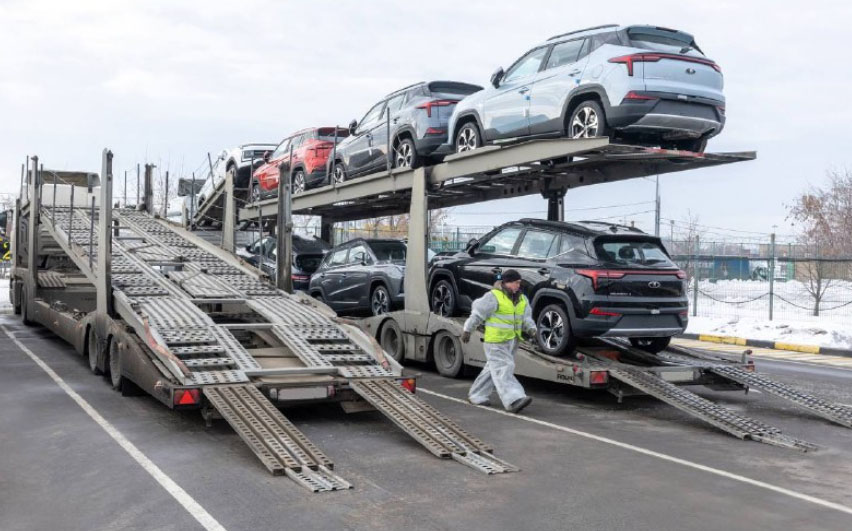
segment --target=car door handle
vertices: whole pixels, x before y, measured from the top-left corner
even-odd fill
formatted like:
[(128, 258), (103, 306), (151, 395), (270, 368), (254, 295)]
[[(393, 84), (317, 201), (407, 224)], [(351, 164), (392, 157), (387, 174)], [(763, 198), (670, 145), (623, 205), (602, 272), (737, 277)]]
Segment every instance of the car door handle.
[(395, 118), (393, 118), (392, 122), (396, 125), (399, 120), (399, 118), (397, 117)]
[(548, 268), (539, 268), (537, 271), (540, 275), (545, 276), (549, 275), (550, 271)]
[(581, 70), (577, 69), (574, 70), (568, 73), (568, 75), (573, 76), (577, 75), (581, 73)]
[(495, 267), (490, 270), (494, 273), (497, 274), (498, 274), (502, 272), (502, 268), (498, 267)]
[(518, 93), (521, 94), (525, 94), (531, 90), (527, 87), (523, 87), (522, 89), (518, 90)]

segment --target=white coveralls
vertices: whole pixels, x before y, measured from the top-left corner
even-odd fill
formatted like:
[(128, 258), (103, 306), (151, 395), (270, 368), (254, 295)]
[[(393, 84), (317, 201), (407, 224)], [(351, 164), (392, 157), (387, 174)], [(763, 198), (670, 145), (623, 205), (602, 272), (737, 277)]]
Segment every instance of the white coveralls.
[[(503, 405), (507, 410), (517, 400), (526, 396), (524, 389), (514, 375), (515, 362), (514, 357), (518, 347), (518, 337), (502, 343), (483, 343), (486, 360), (486, 364), (473, 383), (469, 392), (469, 400), (475, 404), (482, 404), (487, 402), (495, 387)], [(498, 301), (494, 294), (490, 291), (473, 302), (470, 315), (464, 324), (463, 330), (471, 333), (489, 318), (498, 308)], [(534, 334), (536, 327), (532, 317), (530, 305), (527, 301), (523, 317), (523, 330), (529, 334)], [(501, 290), (499, 281), (494, 287)]]

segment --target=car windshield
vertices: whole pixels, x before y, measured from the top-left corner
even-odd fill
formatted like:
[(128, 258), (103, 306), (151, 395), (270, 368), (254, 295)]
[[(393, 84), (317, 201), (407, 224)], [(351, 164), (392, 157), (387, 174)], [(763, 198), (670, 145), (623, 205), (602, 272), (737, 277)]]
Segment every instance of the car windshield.
[(379, 262), (387, 261), (396, 262), (404, 262), (406, 258), (406, 247), (404, 243), (400, 242), (371, 242), (370, 246)]
[[(330, 127), (325, 128), (320, 128), (316, 131), (315, 136), (316, 139), (325, 141), (334, 142), (335, 136), (334, 132), (336, 128)], [(337, 128), (337, 138), (338, 142), (344, 138), (349, 136), (349, 131), (344, 128)]]
[(609, 239), (605, 240), (597, 239), (593, 245), (598, 258), (604, 262), (620, 266), (633, 266), (676, 267), (671, 261), (659, 243), (655, 241), (630, 239), (618, 240)]
[(677, 53), (683, 53), (693, 50), (703, 55), (703, 53), (694, 40), (693, 35), (678, 31), (646, 27), (637, 27), (633, 28), (628, 28), (627, 33), (632, 46), (660, 52)]

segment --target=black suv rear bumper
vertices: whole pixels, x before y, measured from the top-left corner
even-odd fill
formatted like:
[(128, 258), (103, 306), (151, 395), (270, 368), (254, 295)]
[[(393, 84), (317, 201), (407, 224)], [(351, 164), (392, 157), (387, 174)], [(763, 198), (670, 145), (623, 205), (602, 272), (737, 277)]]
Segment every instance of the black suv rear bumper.
[(648, 310), (636, 311), (617, 316), (605, 316), (589, 315), (584, 318), (575, 317), (571, 323), (573, 333), (579, 337), (668, 337), (678, 335), (684, 332), (688, 323), (688, 317), (682, 314), (688, 310), (684, 307), (682, 310), (666, 311), (665, 313), (651, 314)]

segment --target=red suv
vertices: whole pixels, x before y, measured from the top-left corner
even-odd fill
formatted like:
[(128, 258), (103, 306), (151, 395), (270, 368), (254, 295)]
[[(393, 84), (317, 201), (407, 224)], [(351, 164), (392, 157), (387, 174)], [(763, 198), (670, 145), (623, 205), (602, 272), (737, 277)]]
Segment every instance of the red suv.
[[(272, 153), (265, 153), (264, 158), (265, 163), (254, 170), (251, 192), (251, 200), (255, 201), (266, 195), (274, 195), (277, 191), (279, 179), (279, 165), (289, 160), (291, 147), (293, 156), (293, 194), (298, 194), (312, 187), (327, 184), (326, 167), (327, 159), (331, 156), (334, 144), (335, 134), (335, 127), (318, 127), (299, 131), (285, 138)], [(337, 141), (349, 136), (349, 131), (344, 128), (337, 128)]]

